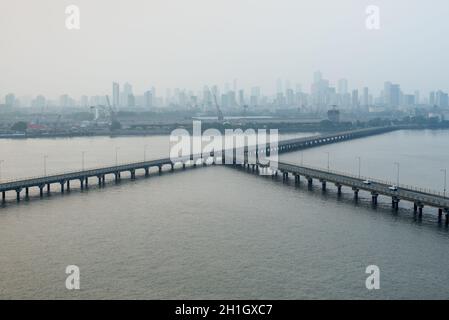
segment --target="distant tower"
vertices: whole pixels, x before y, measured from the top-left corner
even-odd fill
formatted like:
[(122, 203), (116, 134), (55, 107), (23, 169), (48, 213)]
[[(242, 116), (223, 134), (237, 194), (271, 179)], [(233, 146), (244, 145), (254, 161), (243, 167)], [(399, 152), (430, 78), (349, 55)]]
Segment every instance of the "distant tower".
[(113, 107), (117, 108), (120, 104), (120, 97), (119, 88), (119, 84), (115, 82), (113, 82), (112, 89)]

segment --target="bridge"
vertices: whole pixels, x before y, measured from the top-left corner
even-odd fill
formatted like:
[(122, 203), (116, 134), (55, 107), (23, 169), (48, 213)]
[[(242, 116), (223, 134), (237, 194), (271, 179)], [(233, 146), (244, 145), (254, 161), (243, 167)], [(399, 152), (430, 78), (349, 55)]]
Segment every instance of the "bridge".
[[(295, 180), (298, 184), (301, 176), (306, 178), (310, 187), (313, 183), (313, 179), (319, 180), (322, 184), (322, 189), (326, 190), (326, 182), (334, 183), (337, 187), (340, 195), (342, 186), (351, 187), (357, 200), (360, 189), (371, 192), (373, 204), (377, 205), (378, 195), (391, 196), (393, 208), (397, 210), (399, 201), (404, 200), (413, 202), (415, 211), (421, 216), (424, 205), (438, 208), (438, 217), (441, 222), (443, 209), (446, 214), (446, 225), (449, 225), (449, 199), (438, 193), (417, 188), (401, 186), (395, 191), (389, 189), (393, 184), (369, 178), (370, 184), (366, 183), (367, 178), (356, 177), (346, 174), (281, 162), (272, 162), (263, 164), (258, 158), (264, 153), (267, 157), (273, 152), (282, 153), (374, 135), (405, 128), (397, 126), (385, 127), (371, 128), (312, 136), (281, 141), (274, 145), (269, 144), (264, 148), (251, 151), (247, 148), (234, 148), (231, 153), (232, 159), (231, 164), (251, 167), (255, 170), (266, 170), (277, 166), (277, 170), (273, 170), (274, 174), (282, 173), (284, 180), (288, 179), (289, 174), (295, 175)], [(177, 166), (185, 169), (187, 165), (195, 167), (198, 165), (217, 164), (217, 160), (226, 163), (225, 159), (228, 155), (225, 150), (221, 150), (221, 155), (212, 153), (204, 155), (193, 155), (177, 158), (175, 162), (168, 158), (110, 166), (36, 177), (0, 182), (0, 191), (2, 195), (2, 204), (6, 203), (6, 192), (15, 192), (17, 201), (21, 200), (22, 191), (25, 191), (25, 198), (28, 199), (30, 188), (38, 188), (40, 197), (44, 197), (44, 192), (50, 194), (52, 185), (56, 184), (62, 193), (70, 191), (72, 181), (79, 181), (80, 190), (89, 189), (89, 181), (93, 178), (97, 179), (99, 187), (105, 187), (106, 175), (112, 175), (116, 183), (120, 182), (123, 172), (129, 172), (132, 180), (136, 179), (136, 171), (143, 171), (147, 178), (150, 174), (150, 169), (156, 166), (161, 174), (164, 167), (168, 167), (173, 171)], [(256, 160), (252, 163), (249, 159), (253, 152)], [(244, 155), (239, 158), (239, 154)]]
[[(269, 170), (273, 167), (274, 176), (281, 172), (284, 182), (288, 180), (290, 175), (292, 175), (296, 184), (299, 184), (302, 176), (306, 180), (309, 188), (313, 187), (313, 181), (318, 180), (321, 184), (322, 191), (326, 191), (327, 183), (333, 183), (337, 189), (338, 195), (342, 195), (342, 187), (346, 187), (351, 188), (354, 194), (354, 198), (357, 202), (360, 190), (370, 192), (373, 206), (377, 206), (379, 195), (391, 198), (392, 207), (395, 211), (399, 209), (399, 202), (402, 200), (413, 203), (414, 211), (422, 219), (423, 210), (424, 206), (436, 207), (438, 211), (438, 221), (442, 222), (443, 210), (445, 214), (445, 224), (449, 226), (449, 199), (443, 193), (426, 189), (403, 185), (397, 185), (394, 183), (361, 176), (356, 176), (346, 173), (300, 165), (284, 162), (280, 162), (274, 163), (272, 162), (268, 165), (262, 165), (256, 166), (255, 170)], [(243, 167), (250, 167), (247, 163)]]

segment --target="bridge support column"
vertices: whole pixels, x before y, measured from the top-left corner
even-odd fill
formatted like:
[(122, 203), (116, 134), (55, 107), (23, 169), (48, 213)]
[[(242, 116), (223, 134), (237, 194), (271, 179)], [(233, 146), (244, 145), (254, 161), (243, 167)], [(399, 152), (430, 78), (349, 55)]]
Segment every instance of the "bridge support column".
[(67, 192), (70, 192), (70, 180), (68, 180), (67, 183)]
[[(171, 167), (171, 171), (174, 171), (174, 165), (172, 162)], [(204, 164), (205, 165), (206, 165), (205, 161)]]
[(438, 222), (441, 223), (442, 219), (443, 209), (439, 208), (438, 211)]
[(51, 191), (50, 184), (49, 182), (47, 185), (47, 194), (49, 195)]
[(80, 179), (80, 189), (83, 190), (84, 188), (84, 178)]
[(399, 207), (399, 205), (400, 199), (399, 199), (395, 197), (393, 197), (392, 200), (392, 208), (396, 211), (398, 211)]
[(131, 180), (135, 180), (135, 170), (132, 170), (130, 171), (131, 175)]
[(102, 177), (101, 176), (97, 176), (98, 180), (98, 187), (101, 188), (102, 186)]
[(377, 206), (378, 202), (378, 194), (374, 192), (372, 194), (372, 204), (375, 206)]
[(21, 189), (16, 189), (16, 199), (18, 203), (20, 200), (20, 195)]
[(106, 183), (105, 182), (105, 175), (102, 175), (102, 183), (103, 187), (104, 187)]
[(85, 185), (86, 191), (89, 187), (88, 182), (89, 182), (89, 178), (87, 176), (85, 179)]
[(421, 203), (418, 207), (418, 215), (421, 220), (423, 213), (423, 207), (424, 207)]
[(39, 188), (40, 197), (42, 198), (43, 196), (43, 192), (44, 186), (42, 185), (40, 185)]
[(184, 162), (182, 166), (183, 170), (187, 169), (186, 168), (186, 164)]
[(326, 181), (322, 180), (320, 181), (322, 185), (322, 191), (325, 192), (326, 190)]
[(2, 203), (3, 205), (6, 201), (6, 192), (4, 191), (2, 191)]
[(283, 181), (287, 181), (288, 179), (288, 177), (289, 173), (287, 172), (283, 172)]
[(355, 188), (353, 188), (354, 193), (354, 197), (355, 201), (358, 201), (359, 195), (359, 189)]
[(299, 174), (295, 174), (295, 182), (296, 184), (300, 184), (300, 175)]
[(114, 174), (115, 178), (115, 183), (119, 183), (120, 179), (121, 179), (121, 177), (119, 172), (115, 172)]
[(311, 188), (313, 187), (313, 178), (309, 177), (306, 177), (308, 182), (308, 187)]
[(338, 196), (341, 196), (342, 193), (341, 188), (342, 190), (342, 185), (338, 184), (336, 184), (334, 185), (338, 188), (337, 189)]
[(64, 193), (64, 190), (65, 182), (63, 181), (60, 182), (61, 189), (61, 193)]
[(418, 209), (418, 205), (415, 201), (414, 206), (414, 213), (416, 213)]
[(148, 177), (150, 173), (149, 174), (149, 169), (147, 166), (145, 169), (145, 177)]
[[(160, 175), (162, 172), (162, 166), (158, 166), (159, 172)], [(194, 164), (195, 168), (196, 166), (196, 161)]]
[(28, 199), (29, 197), (29, 189), (27, 186), (25, 189), (25, 198)]

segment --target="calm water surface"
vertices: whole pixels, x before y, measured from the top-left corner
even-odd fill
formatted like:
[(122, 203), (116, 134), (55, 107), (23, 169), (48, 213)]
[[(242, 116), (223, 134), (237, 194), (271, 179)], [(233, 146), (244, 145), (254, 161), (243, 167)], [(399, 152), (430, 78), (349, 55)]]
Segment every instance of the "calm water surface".
[[(134, 182), (125, 180), (119, 185), (110, 183), (103, 189), (92, 188), (84, 192), (75, 189), (69, 194), (61, 195), (56, 192), (40, 201), (33, 193), (32, 199), (17, 204), (10, 200), (0, 211), (0, 298), (53, 298), (196, 299), (265, 298), (269, 299), (406, 298), (449, 298), (449, 274), (445, 271), (449, 261), (449, 234), (447, 229), (437, 224), (434, 209), (426, 209), (423, 221), (415, 221), (409, 203), (402, 202), (398, 213), (391, 212), (389, 199), (381, 197), (378, 209), (371, 208), (369, 195), (361, 193), (361, 201), (354, 203), (350, 189), (343, 189), (343, 197), (338, 198), (332, 185), (324, 195), (318, 185), (312, 190), (268, 177), (253, 175), (242, 170), (221, 166), (153, 174), (149, 179), (139, 178)], [(358, 171), (357, 156), (362, 158), (362, 175), (391, 180), (396, 180), (395, 162), (400, 162), (400, 182), (442, 191), (443, 185), (442, 168), (449, 168), (449, 131), (401, 131), (317, 148), (281, 156), (286, 161), (326, 167), (328, 151), (331, 169), (354, 173)], [(124, 138), (101, 138), (0, 140), (0, 159), (6, 160), (2, 166), (2, 179), (43, 174), (43, 155), (47, 154), (47, 172), (81, 168), (81, 152), (85, 151), (85, 166), (114, 164), (116, 146), (120, 162), (138, 161), (144, 158), (144, 144), (148, 145), (146, 155), (150, 159), (168, 154), (168, 137), (128, 137)], [(70, 264), (79, 265), (81, 272), (81, 291), (68, 291), (65, 287), (65, 267)], [(369, 291), (365, 288), (365, 268), (372, 264), (378, 265), (381, 271), (381, 290)]]

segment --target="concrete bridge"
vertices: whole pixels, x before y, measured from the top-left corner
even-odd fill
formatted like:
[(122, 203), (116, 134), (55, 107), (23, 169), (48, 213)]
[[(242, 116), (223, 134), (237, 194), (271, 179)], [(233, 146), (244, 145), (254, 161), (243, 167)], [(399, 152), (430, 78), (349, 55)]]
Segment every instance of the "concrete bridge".
[[(437, 209), (438, 217), (438, 222), (442, 221), (443, 211), (445, 214), (445, 224), (449, 226), (449, 198), (444, 196), (441, 192), (410, 186), (401, 185), (395, 186), (395, 183), (385, 181), (381, 181), (373, 178), (355, 176), (350, 174), (333, 171), (320, 168), (307, 167), (285, 162), (279, 162), (275, 163), (271, 162), (268, 166), (257, 165), (252, 169), (255, 171), (264, 170), (268, 170), (272, 167), (277, 168), (273, 170), (274, 176), (281, 172), (284, 182), (288, 180), (290, 174), (294, 179), (295, 183), (299, 185), (302, 176), (306, 181), (309, 187), (312, 187), (314, 179), (320, 182), (322, 190), (325, 191), (329, 182), (336, 186), (338, 194), (341, 195), (343, 187), (351, 188), (354, 194), (354, 199), (357, 201), (361, 190), (371, 193), (372, 205), (377, 206), (379, 196), (385, 196), (391, 198), (392, 208), (398, 210), (400, 201), (410, 201), (413, 205), (415, 214), (422, 218), (423, 210), (424, 206), (433, 207)], [(244, 167), (252, 168), (250, 164), (243, 164)]]
[[(377, 204), (378, 195), (391, 196), (393, 208), (397, 209), (399, 201), (404, 200), (413, 202), (415, 211), (421, 216), (424, 205), (438, 208), (438, 215), (441, 222), (443, 209), (446, 214), (446, 224), (449, 224), (449, 199), (437, 193), (423, 190), (416, 188), (399, 186), (399, 190), (395, 191), (388, 189), (392, 184), (371, 179), (371, 184), (364, 183), (364, 179), (344, 174), (282, 162), (263, 164), (257, 161), (264, 153), (266, 157), (273, 152), (283, 153), (348, 140), (359, 138), (405, 128), (406, 127), (389, 127), (373, 128), (327, 134), (281, 141), (275, 146), (269, 145), (265, 148), (251, 151), (247, 148), (238, 148), (231, 151), (232, 159), (231, 163), (235, 165), (252, 166), (253, 170), (266, 170), (276, 164), (278, 168), (275, 173), (281, 172), (286, 180), (289, 174), (295, 175), (295, 179), (298, 183), (301, 176), (305, 177), (311, 186), (314, 178), (322, 183), (322, 189), (326, 190), (326, 183), (335, 183), (340, 194), (342, 185), (352, 188), (356, 200), (361, 189), (372, 193), (373, 204)], [(174, 161), (168, 158), (110, 166), (36, 177), (7, 181), (0, 183), (0, 191), (2, 195), (2, 203), (6, 203), (6, 192), (15, 192), (17, 201), (21, 200), (22, 194), (25, 193), (25, 199), (29, 198), (30, 188), (37, 188), (41, 198), (45, 193), (50, 194), (52, 185), (58, 186), (61, 193), (70, 191), (72, 181), (79, 181), (79, 185), (82, 190), (89, 188), (89, 179), (96, 179), (99, 187), (105, 187), (106, 176), (112, 175), (116, 183), (120, 181), (123, 173), (128, 171), (132, 180), (136, 178), (136, 172), (141, 170), (147, 178), (151, 168), (156, 167), (161, 173), (165, 166), (174, 171), (176, 166), (185, 169), (187, 165), (195, 167), (199, 164), (206, 165), (207, 163), (216, 164), (218, 160), (225, 164), (226, 150), (222, 150), (221, 155), (212, 153), (205, 155), (190, 155), (189, 157), (179, 158)], [(255, 158), (255, 162), (251, 162), (249, 158)]]

